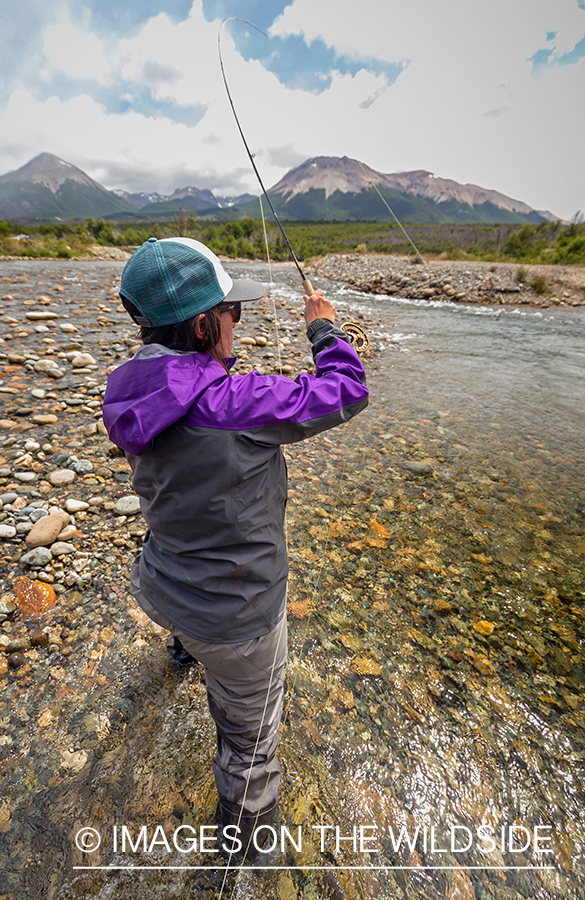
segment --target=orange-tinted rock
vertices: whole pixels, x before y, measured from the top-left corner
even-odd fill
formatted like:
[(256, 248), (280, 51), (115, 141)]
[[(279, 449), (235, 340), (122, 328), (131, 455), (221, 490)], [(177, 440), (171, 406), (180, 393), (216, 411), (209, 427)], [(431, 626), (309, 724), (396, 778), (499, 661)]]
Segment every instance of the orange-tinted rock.
[(25, 618), (30, 619), (40, 618), (49, 612), (55, 607), (57, 596), (52, 586), (39, 581), (32, 581), (26, 576), (21, 576), (16, 581), (14, 587), (15, 594), (23, 615)]

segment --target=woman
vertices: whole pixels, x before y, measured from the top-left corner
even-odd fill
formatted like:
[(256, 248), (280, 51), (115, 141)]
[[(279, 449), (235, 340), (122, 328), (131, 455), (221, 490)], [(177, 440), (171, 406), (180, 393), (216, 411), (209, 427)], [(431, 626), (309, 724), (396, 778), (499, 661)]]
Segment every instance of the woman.
[(118, 367), (109, 378), (102, 414), (111, 440), (124, 450), (133, 471), (133, 482), (148, 529), (142, 550), (131, 571), (132, 592), (151, 619), (171, 631), (170, 653), (181, 661), (199, 660), (205, 667), (209, 706), (217, 728), (218, 751), (213, 768), (220, 800), (220, 823), (238, 825), (244, 846), (254, 827), (272, 822), (277, 803), (281, 768), (276, 757), (286, 664), (286, 589), (288, 566), (284, 534), (286, 468), (280, 444), (301, 440), (348, 420), (367, 406), (364, 370), (346, 335), (334, 325), (335, 310), (319, 291), (305, 298), (305, 317), (316, 366), (315, 376), (303, 373), (294, 381), (282, 376), (230, 375), (234, 326), (241, 315), (241, 303), (261, 299), (264, 287), (250, 280), (232, 281), (215, 255), (203, 244), (188, 238), (150, 239), (130, 258), (123, 272), (120, 294), (128, 312), (140, 327), (143, 344), (132, 360)]

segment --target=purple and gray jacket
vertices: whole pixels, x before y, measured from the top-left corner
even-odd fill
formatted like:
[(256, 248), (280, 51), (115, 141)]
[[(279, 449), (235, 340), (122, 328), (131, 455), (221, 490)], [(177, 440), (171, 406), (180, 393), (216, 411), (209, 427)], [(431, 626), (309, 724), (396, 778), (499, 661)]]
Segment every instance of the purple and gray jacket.
[(280, 444), (299, 441), (349, 420), (367, 406), (368, 396), (362, 364), (343, 331), (328, 322), (320, 326), (312, 338), (316, 375), (301, 373), (294, 381), (282, 376), (250, 374), (229, 376), (209, 354), (177, 352), (157, 344), (140, 347), (133, 359), (116, 369), (109, 378), (102, 413), (111, 440), (124, 450), (133, 471), (133, 485), (149, 528), (139, 560), (140, 589), (153, 606), (181, 631), (205, 642), (238, 643), (270, 632), (285, 612), (288, 565), (283, 525), (287, 492), (285, 463)]

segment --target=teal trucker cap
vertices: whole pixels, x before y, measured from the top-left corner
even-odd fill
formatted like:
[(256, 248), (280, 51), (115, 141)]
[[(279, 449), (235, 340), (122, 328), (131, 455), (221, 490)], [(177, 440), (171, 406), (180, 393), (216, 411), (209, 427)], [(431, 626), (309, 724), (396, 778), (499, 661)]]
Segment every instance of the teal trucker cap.
[(129, 259), (123, 271), (120, 290), (120, 295), (132, 302), (142, 315), (135, 318), (138, 325), (156, 326), (176, 324), (198, 315), (223, 302), (240, 302), (260, 299), (266, 293), (263, 285), (249, 279), (232, 280), (215, 254), (202, 243), (193, 239), (178, 237), (159, 240), (151, 236)]

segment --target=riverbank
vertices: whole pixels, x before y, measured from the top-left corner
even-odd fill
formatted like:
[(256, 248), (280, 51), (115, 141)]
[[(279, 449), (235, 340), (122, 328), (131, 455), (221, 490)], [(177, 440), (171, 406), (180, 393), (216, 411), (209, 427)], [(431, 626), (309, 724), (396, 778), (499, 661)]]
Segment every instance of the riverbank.
[(365, 293), (382, 294), (407, 298), (483, 304), (518, 304), (545, 308), (554, 305), (585, 306), (585, 268), (562, 266), (460, 261), (450, 261), (408, 256), (391, 256), (384, 254), (329, 254), (311, 261), (310, 271), (316, 276), (324, 276), (344, 283), (348, 288)]

